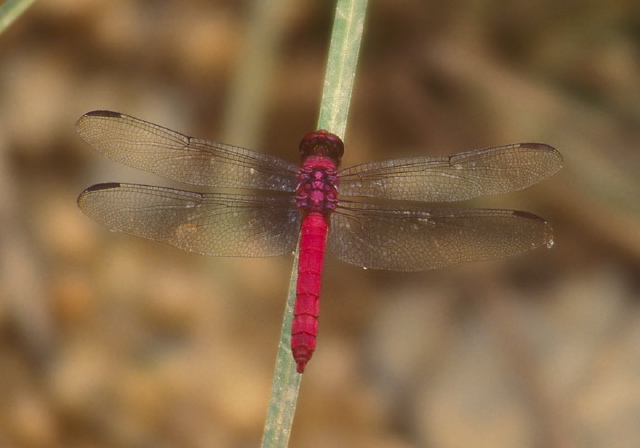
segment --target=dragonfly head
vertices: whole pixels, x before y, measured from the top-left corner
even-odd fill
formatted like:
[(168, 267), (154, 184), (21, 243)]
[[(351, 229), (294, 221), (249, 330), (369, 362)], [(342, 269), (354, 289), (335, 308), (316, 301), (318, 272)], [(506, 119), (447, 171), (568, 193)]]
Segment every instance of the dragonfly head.
[(324, 130), (318, 130), (306, 134), (302, 139), (299, 146), (299, 151), (303, 162), (308, 156), (321, 156), (328, 157), (335, 161), (338, 166), (344, 153), (344, 145), (341, 139), (336, 135)]

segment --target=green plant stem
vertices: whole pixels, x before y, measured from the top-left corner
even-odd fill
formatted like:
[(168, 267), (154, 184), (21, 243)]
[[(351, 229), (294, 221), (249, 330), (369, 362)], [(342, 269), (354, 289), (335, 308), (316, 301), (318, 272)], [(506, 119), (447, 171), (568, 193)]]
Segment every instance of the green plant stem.
[(318, 129), (325, 129), (343, 138), (345, 134), (348, 114), (363, 30), (367, 4), (367, 0), (338, 0), (326, 70), (318, 124)]
[[(318, 123), (318, 128), (325, 129), (338, 135), (344, 137), (362, 34), (367, 4), (367, 0), (338, 0), (332, 34)], [(295, 364), (290, 350), (291, 326), (296, 295), (298, 256), (298, 250), (296, 250), (277, 357), (271, 396), (261, 446), (265, 448), (284, 448), (288, 446), (297, 400), (301, 377), (295, 370)]]
[(0, 7), (0, 33), (4, 32), (8, 26), (20, 16), (35, 0), (9, 0)]

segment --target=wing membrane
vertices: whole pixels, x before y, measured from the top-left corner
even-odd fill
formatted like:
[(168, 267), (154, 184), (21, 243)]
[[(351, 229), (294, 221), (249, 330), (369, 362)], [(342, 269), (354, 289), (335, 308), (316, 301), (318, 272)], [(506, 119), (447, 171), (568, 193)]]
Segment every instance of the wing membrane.
[(539, 246), (552, 244), (553, 232), (551, 227), (544, 219), (526, 212), (507, 210), (442, 208), (428, 209), (416, 206), (399, 208), (364, 202), (341, 201), (339, 208), (332, 214), (328, 241), (329, 249), (340, 259), (348, 263), (368, 268), (398, 271), (419, 271), (443, 267), (463, 262), (502, 258), (532, 249)]
[(133, 167), (154, 173), (172, 180), (189, 184), (230, 188), (259, 189), (282, 191), (295, 191), (297, 167), (275, 156), (239, 147), (202, 139), (193, 138), (157, 125), (123, 114), (107, 111), (94, 111), (86, 114), (77, 121), (76, 128), (82, 138), (99, 151), (115, 160)]
[(560, 153), (550, 146), (537, 143), (523, 143), (472, 151), (444, 157), (421, 157), (372, 162), (350, 167), (340, 172), (340, 186), (339, 190), (342, 195), (413, 201), (441, 202), (465, 200), (485, 195), (504, 193), (521, 189), (536, 183), (551, 176), (562, 167), (562, 158)]
[(114, 230), (165, 243), (187, 251), (214, 256), (264, 257), (281, 255), (293, 251), (297, 240), (300, 224), (300, 215), (291, 196), (263, 196), (230, 194), (203, 194), (173, 189), (129, 184), (109, 183), (96, 185), (84, 191), (78, 199), (79, 208), (90, 217)]

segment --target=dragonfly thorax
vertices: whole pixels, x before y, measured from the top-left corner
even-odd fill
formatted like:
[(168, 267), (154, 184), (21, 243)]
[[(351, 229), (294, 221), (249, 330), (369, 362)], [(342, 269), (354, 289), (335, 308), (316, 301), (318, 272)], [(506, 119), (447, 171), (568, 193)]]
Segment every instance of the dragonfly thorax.
[(309, 157), (301, 168), (298, 175), (298, 185), (296, 199), (296, 203), (299, 209), (305, 212), (314, 212), (326, 214), (332, 212), (337, 207), (337, 184), (338, 180), (335, 167), (332, 162), (325, 157)]

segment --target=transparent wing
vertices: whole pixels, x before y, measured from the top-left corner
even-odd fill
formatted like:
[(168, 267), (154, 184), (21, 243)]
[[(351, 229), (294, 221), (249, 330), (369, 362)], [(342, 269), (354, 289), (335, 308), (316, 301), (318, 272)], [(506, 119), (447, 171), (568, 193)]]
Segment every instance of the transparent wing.
[(562, 165), (562, 155), (550, 146), (537, 143), (522, 143), (466, 152), (450, 156), (438, 157), (423, 157), (399, 159), (367, 163), (351, 167), (341, 171), (339, 189), (341, 195), (370, 197), (399, 200), (437, 202), (465, 200), (485, 195), (496, 194), (522, 189), (549, 177), (558, 171)]
[(368, 268), (398, 271), (418, 271), (438, 268), (463, 262), (502, 258), (545, 245), (550, 246), (553, 242), (553, 232), (551, 227), (544, 219), (526, 212), (509, 210), (433, 208), (426, 209), (415, 206), (397, 208), (393, 206), (362, 202), (343, 201), (332, 215), (328, 240), (329, 249), (340, 259), (348, 263)]
[(168, 244), (187, 251), (214, 256), (262, 257), (279, 255), (292, 252), (297, 242), (300, 225), (300, 214), (296, 207), (292, 196), (285, 195), (264, 197), (253, 195), (225, 194), (203, 194), (173, 189), (130, 184), (109, 183), (95, 185), (84, 191), (78, 199), (78, 205), (85, 214), (112, 229)]
[(83, 139), (99, 151), (117, 161), (136, 168), (151, 172), (172, 180), (189, 184), (233, 188), (250, 188), (283, 191), (295, 191), (297, 167), (277, 157), (243, 148), (202, 139), (193, 138), (157, 125), (121, 113), (106, 111), (94, 111), (81, 116), (76, 125), (76, 129)]

